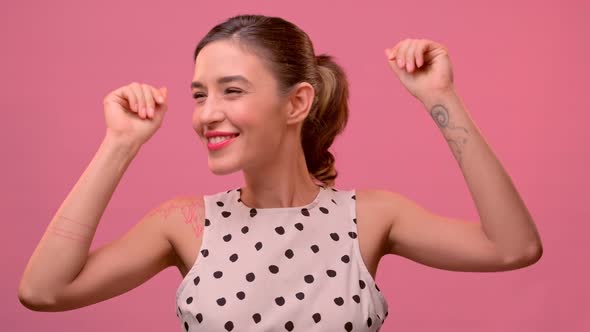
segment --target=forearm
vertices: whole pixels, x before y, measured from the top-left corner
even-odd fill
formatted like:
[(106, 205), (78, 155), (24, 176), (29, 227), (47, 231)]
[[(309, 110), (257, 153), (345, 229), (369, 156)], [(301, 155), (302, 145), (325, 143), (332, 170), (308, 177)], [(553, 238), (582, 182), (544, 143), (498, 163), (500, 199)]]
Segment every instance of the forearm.
[(21, 280), (19, 292), (37, 299), (46, 299), (54, 291), (74, 280), (85, 264), (96, 229), (107, 205), (117, 185), (138, 150), (122, 144), (106, 136), (94, 157), (63, 202), (50, 222), (45, 232), (32, 255), (27, 265)]
[(483, 229), (488, 238), (497, 245), (498, 249), (509, 259), (516, 259), (536, 257), (541, 253), (542, 247), (541, 240), (535, 226), (533, 219), (511, 180), (501, 164), (473, 121), (455, 90), (447, 93), (434, 96), (422, 102), (441, 131), (447, 142), (461, 169), (478, 211)]

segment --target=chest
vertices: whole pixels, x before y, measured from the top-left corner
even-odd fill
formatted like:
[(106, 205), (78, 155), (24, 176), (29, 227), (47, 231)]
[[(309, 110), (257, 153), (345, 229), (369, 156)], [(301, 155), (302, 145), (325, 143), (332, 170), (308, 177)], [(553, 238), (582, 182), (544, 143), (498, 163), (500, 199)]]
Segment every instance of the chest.
[[(362, 191), (358, 191), (356, 197), (356, 221), (359, 245), (362, 259), (372, 277), (375, 278), (381, 257), (386, 253), (389, 224), (381, 215), (379, 210), (371, 208), (368, 195), (365, 195)], [(183, 278), (194, 264), (201, 248), (201, 237), (196, 236), (191, 224), (185, 223), (178, 223), (171, 226), (169, 236), (171, 242), (175, 250), (179, 261), (177, 267)], [(202, 227), (204, 222), (200, 219), (197, 224)], [(204, 216), (203, 210), (197, 215)]]

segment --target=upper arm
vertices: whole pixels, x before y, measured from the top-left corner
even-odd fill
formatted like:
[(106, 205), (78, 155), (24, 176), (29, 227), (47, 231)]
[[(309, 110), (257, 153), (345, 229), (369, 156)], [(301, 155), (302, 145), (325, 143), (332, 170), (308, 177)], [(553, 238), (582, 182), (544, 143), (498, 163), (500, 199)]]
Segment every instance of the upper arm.
[(502, 271), (514, 269), (528, 265), (526, 260), (514, 260), (503, 256), (491, 240), (486, 235), (479, 221), (470, 221), (440, 216), (431, 212), (414, 201), (398, 193), (380, 191), (380, 195), (385, 205), (392, 206), (388, 210), (388, 217), (391, 225), (388, 237), (389, 247), (388, 253), (398, 255), (428, 266), (445, 270), (471, 272), (481, 272)]
[(60, 311), (69, 310), (86, 306), (117, 296), (135, 288), (145, 282), (164, 269), (176, 263), (176, 254), (166, 234), (165, 228), (164, 215), (156, 212), (166, 208), (173, 200), (169, 200), (154, 209), (144, 216), (130, 229), (122, 236), (90, 253), (82, 270), (74, 280), (56, 294), (49, 310), (54, 311)]

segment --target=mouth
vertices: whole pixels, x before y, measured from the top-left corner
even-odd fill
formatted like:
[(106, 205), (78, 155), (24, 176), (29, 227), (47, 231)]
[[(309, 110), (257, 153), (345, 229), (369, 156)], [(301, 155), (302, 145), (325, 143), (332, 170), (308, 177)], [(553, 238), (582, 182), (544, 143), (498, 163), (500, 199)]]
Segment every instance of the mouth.
[(225, 147), (234, 141), (239, 135), (240, 134), (234, 134), (236, 135), (224, 136), (218, 136), (207, 139), (207, 146), (209, 150), (214, 151), (218, 150)]

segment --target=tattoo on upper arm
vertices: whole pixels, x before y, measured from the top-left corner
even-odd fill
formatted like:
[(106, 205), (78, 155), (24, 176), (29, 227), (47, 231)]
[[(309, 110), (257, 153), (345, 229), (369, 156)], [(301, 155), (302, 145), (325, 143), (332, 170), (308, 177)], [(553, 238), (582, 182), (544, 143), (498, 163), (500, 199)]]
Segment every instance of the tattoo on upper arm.
[(201, 236), (204, 227), (200, 220), (204, 217), (202, 211), (204, 210), (202, 197), (183, 200), (173, 200), (164, 205), (154, 209), (148, 214), (151, 216), (158, 214), (162, 216), (164, 221), (168, 219), (168, 218), (173, 212), (178, 211), (183, 217), (185, 223), (190, 224), (196, 237)]
[(466, 128), (458, 126), (451, 122), (448, 110), (442, 104), (436, 104), (430, 109), (430, 114), (440, 129), (444, 129), (443, 134), (450, 146), (459, 164), (461, 163), (462, 146), (466, 144), (467, 140), (467, 135), (469, 132)]

